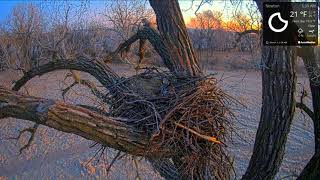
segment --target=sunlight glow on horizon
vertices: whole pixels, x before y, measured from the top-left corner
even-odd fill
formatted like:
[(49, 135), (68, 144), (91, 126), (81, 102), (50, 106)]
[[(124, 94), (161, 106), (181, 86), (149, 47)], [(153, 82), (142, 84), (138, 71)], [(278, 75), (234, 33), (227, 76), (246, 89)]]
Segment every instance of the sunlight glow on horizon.
[[(206, 3), (200, 6), (201, 1), (179, 0), (180, 8), (184, 18), (185, 24), (190, 28), (189, 24), (191, 19), (196, 17), (196, 13), (201, 13), (201, 12), (209, 10), (218, 12), (222, 12), (222, 23), (229, 22), (233, 13), (237, 11), (241, 10), (242, 13), (247, 13), (247, 4), (253, 1), (244, 1), (238, 4), (232, 4), (231, 1), (221, 0), (216, 0), (211, 3)], [(39, 7), (43, 8), (47, 12), (51, 10), (51, 3), (54, 7), (55, 3), (56, 2), (33, 0), (30, 1), (22, 0), (2, 1), (0, 3), (0, 22), (2, 22), (8, 17), (10, 17), (11, 10), (16, 6), (22, 4), (28, 4), (30, 3), (35, 4), (39, 4)], [(85, 18), (90, 18), (94, 22), (101, 22), (106, 25), (109, 24), (104, 22), (104, 18), (101, 14), (105, 9), (105, 8), (109, 2), (107, 1), (87, 1), (90, 3), (86, 5), (88, 5), (89, 9), (86, 13)], [(77, 1), (73, 0), (71, 1), (65, 1), (69, 4), (77, 6), (81, 4), (82, 1)], [(147, 7), (151, 8), (148, 3), (146, 3)]]
[[(248, 10), (244, 7), (248, 6), (246, 5), (252, 1), (245, 1), (241, 2), (238, 4), (233, 4), (229, 1), (221, 0), (216, 0), (211, 3), (207, 3), (202, 5), (199, 9), (197, 13), (198, 13), (209, 10), (214, 11), (218, 11), (223, 13), (222, 15), (223, 21), (227, 21), (232, 15), (233, 12), (241, 10), (244, 14), (249, 13), (247, 12)], [(195, 1), (194, 0), (193, 5), (191, 1), (182, 0), (179, 0), (179, 2), (180, 8), (184, 17), (185, 23), (187, 24), (189, 23), (191, 18), (196, 16), (196, 11), (200, 5), (201, 1)]]
[[(234, 10), (233, 6), (230, 2), (230, 1), (217, 0), (212, 3), (208, 4), (208, 3), (204, 4), (199, 8), (198, 13), (203, 11), (210, 10), (219, 11), (224, 12), (223, 16), (226, 17), (231, 14)], [(27, 4), (32, 3), (36, 4), (42, 1), (36, 0), (32, 0), (28, 1), (24, 0), (3, 0), (1, 1), (0, 2), (0, 20), (2, 20), (8, 16), (9, 16), (11, 11), (14, 6), (21, 4)], [(181, 9), (186, 24), (190, 21), (191, 17), (194, 17), (197, 9), (199, 6), (201, 1), (194, 1), (192, 4), (192, 1), (186, 0), (179, 0), (180, 9)], [(90, 5), (90, 9), (94, 10), (98, 8), (103, 9), (104, 7), (108, 1), (89, 1)], [(65, 1), (68, 2), (77, 3), (81, 1)], [(48, 1), (44, 1), (42, 2), (46, 2)]]

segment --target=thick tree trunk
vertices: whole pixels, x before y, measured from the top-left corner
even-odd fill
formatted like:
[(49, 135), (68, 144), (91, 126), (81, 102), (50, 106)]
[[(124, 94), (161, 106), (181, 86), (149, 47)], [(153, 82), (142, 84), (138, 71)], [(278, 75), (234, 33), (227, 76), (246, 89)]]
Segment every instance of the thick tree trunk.
[[(296, 47), (286, 47), (274, 46), (272, 47), (262, 46), (262, 99), (262, 105), (260, 121), (255, 140), (253, 152), (250, 162), (243, 179), (273, 179), (278, 171), (280, 167), (284, 154), (285, 146), (293, 117), (295, 109), (295, 97), (296, 75), (295, 71), (296, 51)], [(263, 10), (263, 1), (255, 0), (261, 15)]]
[[(167, 67), (173, 71), (173, 73), (179, 77), (202, 76), (202, 71), (200, 67), (189, 37), (187, 31), (179, 5), (177, 0), (149, 0), (150, 4), (154, 11), (156, 15), (157, 19), (157, 27), (164, 43), (167, 47), (171, 59), (169, 63), (167, 63)], [(213, 178), (226, 179), (229, 177), (220, 176), (216, 174), (214, 176), (211, 171), (213, 167), (197, 167), (189, 172), (183, 172), (183, 168), (180, 167), (181, 165), (186, 164), (185, 159), (189, 159), (184, 157), (176, 157), (172, 160), (177, 170), (182, 170), (179, 172), (180, 178), (185, 179), (191, 178), (192, 179), (211, 179)], [(166, 178), (175, 174), (168, 172), (170, 176), (162, 171), (158, 171), (163, 174), (166, 174)], [(165, 169), (158, 165), (158, 169)]]
[(295, 48), (287, 47), (263, 47), (262, 52), (262, 62), (265, 66), (262, 70), (262, 96), (263, 98), (260, 122), (257, 132), (252, 156), (247, 170), (242, 179), (273, 179), (279, 169), (284, 153), (285, 145), (294, 113), (295, 107), (295, 86), (296, 82), (295, 65), (295, 61), (296, 57)]
[(201, 75), (201, 70), (198, 63), (199, 63), (192, 46), (191, 42), (187, 33), (186, 26), (184, 22), (182, 14), (177, 0), (149, 0), (150, 4), (155, 12), (157, 19), (157, 24), (159, 32), (167, 46), (170, 51), (170, 54), (172, 58), (171, 64), (168, 66), (172, 66), (177, 76), (197, 76)]
[(320, 75), (320, 69), (317, 64), (314, 51), (312, 47), (302, 47), (300, 50), (299, 55), (302, 58), (309, 77), (310, 88), (312, 96), (313, 112), (313, 117), (311, 117), (313, 120), (314, 126), (315, 148), (315, 152), (313, 156), (300, 175), (298, 179), (319, 179), (320, 177), (320, 170), (319, 172), (320, 166)]

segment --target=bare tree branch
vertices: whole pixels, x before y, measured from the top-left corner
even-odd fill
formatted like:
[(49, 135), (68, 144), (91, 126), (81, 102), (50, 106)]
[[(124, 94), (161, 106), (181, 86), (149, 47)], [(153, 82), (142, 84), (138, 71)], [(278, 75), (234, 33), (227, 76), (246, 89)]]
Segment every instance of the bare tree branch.
[(301, 101), (296, 103), (296, 107), (302, 110), (306, 113), (307, 113), (310, 118), (314, 121), (315, 121), (315, 118), (314, 113), (307, 105), (306, 106), (304, 102), (304, 98), (308, 96), (308, 94), (304, 87), (303, 88), (301, 92), (300, 100)]
[(149, 138), (145, 134), (126, 124), (124, 119), (104, 116), (93, 111), (78, 106), (70, 105), (57, 101), (29, 96), (24, 95), (18, 92), (6, 89), (7, 88), (0, 87), (0, 118), (12, 117), (27, 120), (53, 128), (57, 130), (78, 135), (87, 139), (92, 140), (101, 144), (133, 155), (144, 156), (148, 156), (171, 155), (167, 152), (163, 152), (164, 154), (157, 152), (155, 153), (147, 151), (148, 140)]
[(92, 59), (90, 59), (83, 57), (79, 57), (79, 58), (72, 60), (65, 60), (61, 59), (53, 61), (39, 67), (31, 69), (31, 70), (26, 73), (25, 74), (22, 78), (17, 81), (12, 89), (17, 91), (31, 79), (36, 76), (40, 76), (46, 73), (57, 70), (68, 69), (77, 70), (89, 73), (90, 74), (96, 78), (103, 86), (107, 87), (113, 84), (118, 80), (119, 76), (110, 69), (112, 68), (108, 67), (105, 63)]
[(119, 46), (114, 53), (119, 53), (125, 50), (125, 48), (129, 46), (138, 40), (143, 40), (147, 39), (150, 42), (157, 52), (161, 57), (164, 62), (164, 64), (168, 67), (170, 71), (175, 72), (176, 68), (175, 70), (172, 59), (168, 50), (169, 49), (165, 44), (160, 35), (153, 29), (148, 27), (144, 27), (143, 29), (139, 30), (136, 34), (131, 37), (126, 41), (120, 44)]
[(302, 110), (306, 113), (307, 113), (309, 117), (313, 120), (314, 120), (314, 114), (312, 110), (306, 105), (304, 103), (298, 102), (296, 103), (296, 107)]

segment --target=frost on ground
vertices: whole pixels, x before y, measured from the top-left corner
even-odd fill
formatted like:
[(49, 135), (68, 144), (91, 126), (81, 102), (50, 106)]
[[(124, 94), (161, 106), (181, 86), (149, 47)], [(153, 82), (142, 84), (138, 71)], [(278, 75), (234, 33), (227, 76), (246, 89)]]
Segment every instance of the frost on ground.
[[(52, 179), (136, 179), (138, 175), (143, 179), (161, 179), (146, 162), (140, 159), (133, 160), (125, 157), (115, 163), (108, 175), (106, 169), (116, 154), (117, 153), (109, 149), (104, 155), (98, 154), (99, 162), (94, 159), (90, 161), (100, 147), (88, 148), (93, 143), (77, 136), (56, 131), (52, 129), (41, 126), (37, 132), (35, 142), (30, 149), (24, 151), (22, 155), (18, 155), (19, 147), (23, 146), (27, 139), (26, 137), (17, 142), (9, 138), (17, 136), (19, 130), (32, 125), (31, 123), (10, 118), (0, 122), (0, 179)], [(251, 155), (255, 136), (260, 116), (261, 100), (261, 76), (259, 71), (229, 71), (227, 72), (221, 71), (209, 71), (206, 73), (219, 73), (215, 76), (221, 80), (221, 86), (230, 94), (245, 105), (247, 107), (233, 107), (233, 110), (237, 117), (235, 124), (238, 135), (234, 135), (233, 141), (229, 146), (229, 150), (232, 157), (234, 156), (236, 176), (238, 180), (246, 169)], [(313, 153), (314, 144), (313, 129), (311, 120), (297, 109), (288, 139), (285, 156), (280, 171), (277, 176), (277, 179), (285, 178), (291, 178), (299, 173), (311, 157)], [(68, 71), (54, 72), (32, 80), (21, 90), (31, 95), (56, 99), (62, 99), (61, 90), (67, 86), (65, 83), (72, 83), (69, 81), (63, 82), (64, 77)], [(83, 103), (92, 104), (97, 103), (93, 96), (89, 94), (86, 88), (77, 86), (69, 93), (65, 101), (76, 104)], [(12, 72), (0, 72), (0, 86), (11, 87), (12, 81), (18, 79), (19, 75)], [(136, 73), (128, 67), (113, 66), (113, 68), (121, 75), (127, 76)], [(309, 82), (301, 74), (297, 81), (307, 87)], [(299, 95), (300, 89), (298, 84), (297, 89), (297, 95)], [(86, 74), (82, 74), (83, 77), (92, 78)], [(308, 102), (310, 106), (310, 98)]]

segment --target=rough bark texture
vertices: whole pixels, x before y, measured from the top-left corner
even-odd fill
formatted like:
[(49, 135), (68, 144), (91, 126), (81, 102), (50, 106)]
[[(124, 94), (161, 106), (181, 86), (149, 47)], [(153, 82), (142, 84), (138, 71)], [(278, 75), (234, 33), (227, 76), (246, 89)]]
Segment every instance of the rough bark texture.
[(190, 41), (183, 18), (179, 5), (177, 0), (149, 0), (150, 4), (155, 12), (156, 13), (158, 29), (160, 33), (170, 52), (171, 58), (172, 56), (171, 66), (173, 66), (175, 71), (178, 76), (196, 76), (201, 75), (201, 70), (198, 64), (198, 61)]
[(261, 115), (259, 126), (257, 132), (252, 156), (247, 170), (242, 179), (273, 179), (275, 176), (281, 164), (284, 155), (285, 145), (294, 113), (295, 105), (295, 90), (296, 78), (294, 62), (295, 62), (296, 56), (294, 48), (288, 47), (263, 47), (262, 52), (262, 61), (265, 66), (262, 71), (262, 98), (263, 96)]
[(159, 156), (169, 156), (171, 152), (163, 150), (163, 153), (148, 151), (147, 146), (150, 146), (149, 137), (144, 133), (129, 125), (122, 119), (106, 116), (85, 108), (73, 105), (69, 105), (63, 102), (29, 96), (27, 96), (15, 91), (9, 90), (0, 86), (0, 119), (10, 117), (26, 120), (47, 126), (63, 132), (75, 134), (98, 143), (133, 155), (155, 158)]
[(13, 88), (13, 90), (19, 90), (26, 83), (31, 79), (36, 76), (40, 76), (44, 74), (52, 71), (66, 69), (77, 70), (89, 73), (90, 74), (96, 78), (100, 83), (106, 87), (110, 86), (111, 85), (116, 82), (117, 79), (119, 79), (119, 76), (112, 71), (110, 67), (109, 67), (104, 63), (96, 60), (83, 57), (79, 57), (76, 59), (72, 59), (68, 60), (58, 59), (56, 60), (41, 66), (34, 68), (29, 71), (20, 79), (16, 82)]
[(162, 155), (159, 152), (155, 153), (147, 151), (148, 141), (150, 137), (145, 136), (143, 132), (139, 132), (134, 128), (126, 124), (126, 122), (122, 119), (104, 116), (88, 109), (73, 105), (69, 105), (59, 101), (27, 96), (17, 92), (0, 87), (0, 119), (8, 117), (23, 119), (47, 126), (63, 132), (75, 134), (90, 140), (92, 140), (106, 146), (134, 155), (152, 157), (163, 156), (164, 154), (169, 155), (170, 153), (164, 151)]
[(147, 39), (152, 45), (153, 47), (157, 52), (159, 54), (165, 65), (171, 72), (176, 73), (177, 73), (173, 61), (174, 61), (168, 49), (168, 48), (160, 35), (153, 29), (149, 27), (144, 27), (143, 29), (139, 30), (136, 34), (131, 37), (126, 41), (123, 44), (122, 42), (114, 53), (118, 53), (125, 50), (125, 48), (129, 46), (133, 43), (140, 39), (140, 41), (143, 40)]
[(298, 179), (319, 179), (320, 177), (320, 170), (319, 172), (320, 166), (320, 75), (320, 69), (317, 64), (314, 51), (312, 47), (302, 47), (300, 50), (299, 54), (302, 58), (309, 77), (310, 88), (312, 96), (313, 112), (313, 117), (311, 117), (313, 120), (314, 126), (315, 148), (315, 152), (313, 156), (304, 169), (301, 173)]
[[(274, 179), (274, 178), (280, 167), (284, 155), (285, 145), (295, 110), (295, 97), (296, 75), (295, 71), (296, 49), (295, 47), (272, 47), (262, 46), (262, 96), (262, 105), (260, 121), (255, 140), (253, 152), (250, 162), (243, 179)], [(263, 1), (255, 1), (261, 14), (263, 10)]]

